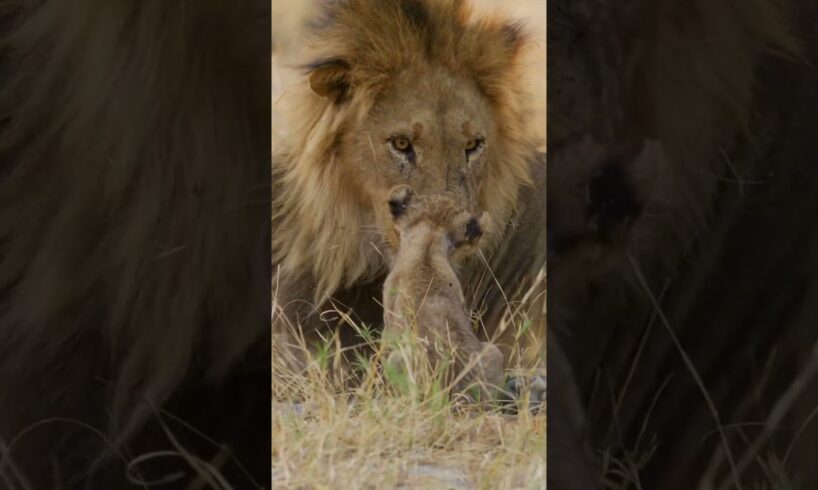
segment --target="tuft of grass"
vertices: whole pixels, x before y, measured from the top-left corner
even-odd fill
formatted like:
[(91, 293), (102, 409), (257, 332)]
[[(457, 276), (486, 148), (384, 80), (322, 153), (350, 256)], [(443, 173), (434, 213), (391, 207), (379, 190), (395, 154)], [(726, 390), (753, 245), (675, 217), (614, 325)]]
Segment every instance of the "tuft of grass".
[[(427, 346), (409, 331), (398, 338), (378, 339), (370, 326), (356, 324), (349, 316), (337, 312), (345, 321), (339, 328), (354, 329), (361, 343), (355, 347), (341, 347), (337, 333), (309, 347), (294, 325), (290, 326), (307, 367), (297, 373), (279, 355), (273, 359), (272, 462), (273, 488), (289, 489), (360, 488), (544, 489), (546, 485), (546, 410), (532, 410), (525, 397), (513, 415), (498, 401), (478, 400), (476, 394), (453, 394), (441, 373), (447, 368), (445, 363), (434, 370), (423, 355)], [(531, 321), (519, 307), (511, 322), (518, 339), (531, 334)], [(399, 353), (404, 361), (395, 365), (388, 361), (390, 353)]]
[[(274, 488), (500, 488), (545, 488), (546, 468), (546, 414), (532, 414), (527, 410), (520, 410), (518, 415), (510, 415), (489, 402), (462, 403), (462, 398), (450, 395), (439, 375), (420, 369), (399, 370), (386, 363), (381, 367), (382, 350), (367, 359), (358, 354), (349, 372), (328, 374), (313, 356), (305, 373), (295, 374), (280, 365), (273, 377), (274, 408), (272, 414), (272, 471)], [(356, 378), (356, 383), (350, 387), (349, 378)]]

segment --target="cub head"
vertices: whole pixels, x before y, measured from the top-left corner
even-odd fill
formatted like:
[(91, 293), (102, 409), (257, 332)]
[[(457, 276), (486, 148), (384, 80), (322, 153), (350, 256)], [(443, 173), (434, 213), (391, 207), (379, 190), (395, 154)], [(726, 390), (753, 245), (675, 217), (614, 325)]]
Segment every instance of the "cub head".
[(444, 195), (415, 195), (409, 186), (401, 185), (391, 189), (387, 202), (389, 213), (393, 221), (397, 248), (408, 246), (421, 235), (430, 237), (434, 240), (442, 240), (446, 252), (453, 262), (459, 263), (475, 252), (481, 238), (490, 228), (490, 221), (486, 212), (470, 212), (458, 206), (455, 201)]

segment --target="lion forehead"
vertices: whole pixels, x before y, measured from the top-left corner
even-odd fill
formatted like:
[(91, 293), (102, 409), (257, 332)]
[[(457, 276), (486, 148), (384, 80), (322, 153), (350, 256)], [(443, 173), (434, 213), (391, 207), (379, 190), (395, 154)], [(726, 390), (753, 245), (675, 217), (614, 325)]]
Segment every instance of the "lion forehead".
[(491, 131), (493, 127), (493, 117), (488, 103), (475, 85), (473, 80), (461, 77), (443, 68), (424, 70), (407, 70), (396, 77), (380, 94), (367, 115), (390, 130), (411, 133), (420, 133), (424, 130), (433, 131), (449, 128), (468, 136)]

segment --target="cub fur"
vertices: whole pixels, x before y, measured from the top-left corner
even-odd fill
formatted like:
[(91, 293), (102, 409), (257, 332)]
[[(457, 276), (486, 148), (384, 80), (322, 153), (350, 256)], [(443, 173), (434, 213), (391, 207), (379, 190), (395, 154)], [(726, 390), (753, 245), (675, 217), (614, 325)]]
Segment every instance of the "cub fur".
[[(471, 385), (479, 389), (481, 399), (492, 399), (503, 380), (503, 355), (495, 345), (478, 340), (473, 330), (456, 268), (465, 256), (473, 252), (486, 228), (488, 221), (485, 213), (471, 213), (458, 207), (448, 196), (414, 196), (409, 186), (397, 186), (390, 191), (388, 203), (399, 237), (399, 246), (392, 259), (392, 267), (384, 283), (384, 336), (398, 337), (408, 331), (416, 331), (422, 342), (426, 343), (426, 355), (432, 366), (436, 366), (452, 357), (451, 369), (447, 369), (447, 385), (454, 381), (456, 391), (463, 391)], [(397, 350), (390, 355), (388, 363), (393, 365), (403, 363), (403, 351)]]

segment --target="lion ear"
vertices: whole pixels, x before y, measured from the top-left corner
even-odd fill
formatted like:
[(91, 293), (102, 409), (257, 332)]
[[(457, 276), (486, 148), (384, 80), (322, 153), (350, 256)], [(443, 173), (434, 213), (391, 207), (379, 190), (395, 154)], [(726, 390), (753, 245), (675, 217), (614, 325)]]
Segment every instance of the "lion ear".
[(345, 60), (337, 59), (332, 59), (322, 60), (314, 62), (308, 66), (310, 89), (319, 96), (338, 101), (348, 94), (350, 86), (349, 76), (350, 70), (350, 66)]
[(515, 55), (520, 51), (527, 41), (528, 37), (525, 30), (524, 23), (518, 21), (503, 25), (502, 29), (501, 29), (505, 46), (510, 55)]

